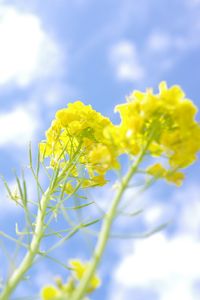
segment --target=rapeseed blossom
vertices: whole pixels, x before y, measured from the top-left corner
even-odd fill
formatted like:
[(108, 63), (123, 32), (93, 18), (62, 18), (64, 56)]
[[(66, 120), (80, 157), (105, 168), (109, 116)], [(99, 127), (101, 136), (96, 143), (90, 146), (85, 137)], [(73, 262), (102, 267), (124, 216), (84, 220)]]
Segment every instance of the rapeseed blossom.
[[(47, 157), (51, 157), (51, 166), (54, 167), (59, 165), (64, 167), (75, 155), (78, 157), (78, 162), (79, 166), (83, 166), (87, 173), (86, 175), (84, 174), (85, 179), (82, 183), (83, 187), (106, 184), (105, 175), (108, 170), (119, 167), (116, 157), (115, 150), (113, 146), (104, 135), (104, 130), (107, 126), (111, 127), (114, 126), (109, 119), (97, 112), (89, 105), (84, 105), (81, 101), (77, 101), (69, 104), (67, 108), (62, 109), (57, 112), (55, 118), (46, 133), (46, 141), (40, 143), (40, 153), (42, 158)], [(76, 167), (74, 165), (74, 177), (78, 175)]]
[[(48, 285), (42, 288), (41, 294), (42, 300), (65, 300), (63, 299), (69, 300), (71, 297), (77, 286), (77, 285), (83, 277), (88, 267), (88, 263), (84, 263), (80, 260), (72, 260), (71, 259), (70, 264), (72, 268), (72, 276), (68, 279), (67, 283), (63, 283), (61, 279), (57, 279), (56, 286)], [(86, 291), (86, 295), (91, 293), (99, 287), (101, 283), (100, 278), (95, 274), (90, 281), (90, 283)]]
[(85, 105), (80, 101), (68, 104), (68, 107), (58, 111), (50, 127), (46, 133), (46, 140), (40, 144), (40, 155), (42, 159), (46, 157), (50, 158), (50, 166), (60, 171), (59, 175), (66, 171), (67, 179), (60, 182), (56, 187), (61, 187), (68, 196), (72, 196), (78, 189), (104, 185), (107, 181), (105, 176), (110, 169), (119, 169), (118, 157), (125, 154), (129, 157), (130, 167), (127, 174), (115, 186), (118, 190), (115, 201), (107, 215), (108, 217), (103, 226), (100, 235), (101, 241), (97, 245), (97, 249), (91, 262), (85, 263), (80, 260), (70, 260), (71, 273), (66, 283), (58, 282), (56, 286), (47, 286), (42, 289), (41, 295), (43, 300), (81, 299), (86, 300), (86, 297), (100, 286), (101, 282), (95, 271), (105, 247), (111, 226), (117, 211), (117, 206), (134, 175), (141, 174), (150, 178), (146, 185), (158, 179), (163, 179), (178, 186), (182, 184), (185, 177), (183, 170), (194, 162), (200, 149), (200, 126), (196, 119), (197, 108), (185, 95), (182, 89), (176, 85), (168, 88), (166, 82), (161, 82), (159, 86), (159, 92), (154, 94), (152, 89), (148, 89), (145, 93), (136, 90), (127, 98), (127, 102), (116, 106), (115, 111), (119, 113), (121, 120), (120, 124), (114, 125), (110, 120), (94, 110), (90, 105)]
[(54, 300), (59, 297), (61, 296), (61, 294), (59, 290), (55, 287), (50, 285), (46, 286), (43, 289), (41, 294), (42, 300), (51, 300), (55, 299)]
[(147, 152), (154, 157), (165, 157), (167, 168), (166, 170), (161, 164), (157, 164), (146, 170), (148, 174), (158, 177), (164, 177), (169, 181), (173, 182), (179, 186), (184, 176), (179, 170), (190, 165), (196, 160), (198, 151), (200, 150), (200, 126), (195, 120), (197, 109), (191, 100), (186, 99), (183, 90), (178, 86), (173, 86), (169, 89), (164, 81), (159, 84), (159, 93), (154, 95), (152, 89), (148, 89), (146, 93), (135, 91), (127, 98), (127, 103), (116, 106), (116, 111), (120, 113), (121, 120), (121, 124), (114, 128), (110, 128), (110, 132), (116, 145), (120, 148), (120, 153), (126, 153), (135, 157), (146, 147)]
[[(116, 106), (115, 111), (119, 112), (122, 122), (118, 125), (114, 125), (110, 120), (94, 110), (90, 105), (85, 105), (80, 101), (69, 104), (67, 108), (62, 109), (57, 112), (55, 119), (46, 133), (46, 141), (40, 144), (40, 152), (42, 157), (50, 157), (52, 167), (65, 165), (78, 151), (79, 155), (78, 162), (83, 167), (87, 174), (83, 175), (82, 187), (101, 186), (107, 182), (105, 176), (108, 170), (119, 168), (118, 156), (122, 154), (127, 154), (132, 158), (137, 157), (145, 148), (145, 155), (148, 154), (154, 158), (161, 157), (165, 159), (164, 165), (158, 162), (147, 168), (146, 173), (157, 178), (165, 178), (167, 181), (172, 182), (179, 186), (184, 178), (183, 169), (190, 165), (196, 160), (198, 151), (200, 150), (200, 128), (199, 124), (195, 119), (197, 108), (189, 99), (185, 98), (185, 94), (180, 87), (176, 85), (168, 88), (166, 82), (161, 82), (159, 86), (159, 94), (154, 94), (152, 89), (148, 89), (145, 93), (139, 91), (135, 91), (127, 98), (127, 102)], [(78, 176), (77, 165), (72, 171), (74, 177)]]

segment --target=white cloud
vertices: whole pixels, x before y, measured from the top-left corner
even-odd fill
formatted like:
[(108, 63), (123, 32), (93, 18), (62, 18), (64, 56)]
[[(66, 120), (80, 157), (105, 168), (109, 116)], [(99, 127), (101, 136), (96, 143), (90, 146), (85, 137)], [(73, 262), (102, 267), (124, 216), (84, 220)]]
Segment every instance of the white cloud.
[(170, 35), (163, 32), (154, 32), (150, 34), (148, 38), (147, 44), (150, 50), (158, 52), (162, 51), (166, 51), (170, 49), (173, 44), (173, 40), (171, 36)]
[(121, 80), (132, 81), (139, 81), (143, 79), (145, 75), (145, 71), (142, 65), (140, 64), (138, 52), (135, 45), (132, 42), (128, 41), (121, 41), (115, 45), (113, 45), (110, 51), (110, 59), (116, 73), (117, 78)]
[(161, 216), (163, 216), (163, 213), (164, 209), (162, 205), (155, 205), (148, 209), (147, 210), (144, 214), (145, 221), (151, 225), (161, 219)]
[(32, 140), (39, 125), (39, 122), (32, 108), (17, 106), (16, 108), (9, 112), (4, 113), (0, 113), (0, 147), (9, 145), (11, 146), (15, 146), (22, 147)]
[(200, 237), (200, 200), (199, 196), (200, 194), (200, 190), (199, 186), (193, 185), (185, 189), (176, 192), (173, 197), (175, 202), (176, 201), (179, 205), (179, 216), (178, 216), (176, 221), (177, 231), (186, 233), (189, 235), (193, 236)]
[[(197, 42), (193, 40), (193, 35), (191, 33), (183, 35), (175, 33), (172, 34), (168, 32), (164, 31), (160, 31), (154, 30), (149, 35), (146, 42), (146, 46), (147, 50), (156, 54), (157, 55), (158, 54), (167, 55), (169, 60), (169, 55), (170, 51), (172, 51), (176, 53), (178, 52), (179, 53), (189, 49), (193, 47), (197, 44)], [(173, 56), (171, 55), (170, 55), (171, 58)]]
[(13, 7), (1, 5), (0, 8), (0, 38), (1, 42), (0, 53), (0, 84), (13, 83), (23, 86), (28, 84), (34, 80), (43, 77), (48, 76), (55, 68), (59, 64), (60, 54), (58, 47), (43, 29), (39, 18), (33, 14), (21, 12)]
[[(194, 281), (199, 279), (200, 273), (199, 253), (200, 249), (200, 245), (198, 241), (187, 236), (182, 236), (172, 239), (168, 239), (161, 234), (158, 234), (149, 239), (148, 239), (134, 243), (134, 251), (129, 255), (124, 257), (118, 266), (115, 273), (114, 278), (115, 283), (113, 289), (117, 294), (117, 288), (126, 290), (139, 287), (142, 288), (150, 288), (157, 292), (159, 296), (159, 300), (175, 300), (179, 299), (184, 300), (197, 300), (193, 290)], [(114, 299), (111, 296), (110, 299)]]
[(122, 258), (113, 275), (113, 281), (110, 294), (109, 299), (113, 299), (114, 295), (118, 294), (117, 300), (123, 300), (125, 294), (127, 300), (133, 298), (134, 290), (138, 288), (144, 291), (154, 291), (158, 296), (158, 300), (198, 300), (200, 295), (198, 291), (194, 289), (195, 283), (199, 281), (200, 275), (200, 264), (199, 260), (200, 246), (199, 240), (200, 216), (200, 205), (199, 196), (200, 190), (198, 186), (193, 185), (186, 188), (181, 191), (177, 190), (172, 197), (169, 205), (158, 203), (154, 205), (143, 214), (144, 220), (149, 226), (156, 223), (161, 223), (166, 213), (168, 217), (174, 217), (173, 223), (177, 231), (171, 237), (167, 237), (163, 232), (144, 240), (137, 240), (132, 243), (132, 247), (128, 254), (120, 247)]
[[(144, 283), (149, 285), (166, 280), (171, 280), (171, 276), (178, 281), (186, 278), (189, 280), (196, 279), (200, 274), (199, 264), (197, 262), (200, 248), (200, 244), (196, 241), (186, 236), (182, 236), (172, 239), (168, 239), (161, 234), (158, 234), (149, 239), (138, 241), (134, 244), (134, 254), (127, 256), (116, 272), (116, 279), (120, 279), (123, 284), (129, 286), (133, 284), (137, 286), (142, 286)], [(127, 274), (131, 272), (132, 276), (123, 276), (127, 270)], [(130, 266), (134, 267), (134, 271)], [(189, 255), (192, 255), (189, 260)]]

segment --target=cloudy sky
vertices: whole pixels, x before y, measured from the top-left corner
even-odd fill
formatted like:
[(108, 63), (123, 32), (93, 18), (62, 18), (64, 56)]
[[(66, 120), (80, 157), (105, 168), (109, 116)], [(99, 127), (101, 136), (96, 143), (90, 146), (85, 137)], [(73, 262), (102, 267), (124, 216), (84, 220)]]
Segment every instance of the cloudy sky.
[[(200, 57), (200, 0), (194, 0), (103, 0), (99, 1), (87, 0), (63, 0), (51, 1), (1, 0), (0, 5), (0, 173), (5, 175), (12, 187), (14, 180), (12, 170), (27, 164), (27, 149), (29, 141), (36, 147), (38, 142), (44, 138), (44, 132), (48, 127), (57, 109), (66, 106), (68, 102), (79, 99), (88, 104), (92, 104), (97, 110), (115, 120), (113, 109), (116, 104), (124, 101), (124, 97), (134, 89), (145, 89), (152, 86), (156, 91), (159, 81), (166, 80), (169, 85), (180, 84), (191, 99), (200, 107), (199, 73)], [(145, 210), (139, 221), (142, 226), (137, 226), (132, 220), (122, 219), (116, 226), (116, 232), (121, 230), (135, 234), (143, 228), (153, 228), (163, 222), (171, 221), (169, 227), (162, 232), (147, 239), (137, 240), (111, 240), (100, 271), (103, 281), (103, 287), (95, 294), (94, 299), (117, 300), (197, 300), (200, 296), (200, 262), (199, 258), (200, 248), (200, 189), (199, 184), (200, 172), (199, 162), (187, 170), (185, 183), (180, 190), (162, 183), (157, 184), (152, 190), (141, 197)], [(14, 230), (15, 223), (21, 216), (17, 208), (2, 194), (0, 201), (1, 228)], [(59, 274), (56, 265), (49, 265), (46, 261), (35, 266), (34, 280), (37, 290), (45, 282), (52, 280), (53, 276)], [(80, 241), (77, 237), (67, 254), (62, 252), (63, 260), (67, 261), (74, 248), (81, 257), (88, 257), (80, 250)], [(31, 290), (29, 284), (24, 282), (18, 291), (18, 296), (26, 296)], [(99, 200), (113, 194), (106, 188), (96, 196)]]

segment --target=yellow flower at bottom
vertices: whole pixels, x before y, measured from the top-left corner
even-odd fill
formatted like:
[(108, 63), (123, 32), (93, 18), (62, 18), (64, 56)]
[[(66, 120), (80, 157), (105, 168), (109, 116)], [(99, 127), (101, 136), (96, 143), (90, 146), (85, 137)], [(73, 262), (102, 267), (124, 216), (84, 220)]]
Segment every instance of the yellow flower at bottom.
[[(73, 269), (75, 276), (78, 280), (81, 280), (83, 277), (87, 269), (89, 264), (87, 263), (83, 263), (82, 261), (78, 260), (71, 260), (70, 263)], [(91, 293), (92, 292), (100, 286), (101, 282), (100, 278), (96, 275), (94, 275), (91, 280), (88, 288), (87, 293)]]
[(84, 264), (79, 260), (70, 260), (70, 263), (73, 269), (74, 273), (77, 278), (77, 279), (81, 279), (83, 276), (86, 270), (86, 265)]
[(57, 299), (54, 297), (58, 297), (60, 294), (58, 290), (59, 289), (57, 289), (53, 286), (45, 286), (42, 290), (41, 294), (42, 300), (53, 300)]

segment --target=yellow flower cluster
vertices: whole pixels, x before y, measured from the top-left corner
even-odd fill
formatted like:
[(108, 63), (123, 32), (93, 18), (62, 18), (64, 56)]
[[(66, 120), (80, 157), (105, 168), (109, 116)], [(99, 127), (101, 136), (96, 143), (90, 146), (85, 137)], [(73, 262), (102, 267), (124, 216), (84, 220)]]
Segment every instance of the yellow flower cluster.
[(116, 111), (120, 112), (121, 124), (116, 128), (111, 128), (110, 132), (115, 142), (121, 149), (121, 153), (127, 153), (133, 155), (137, 155), (146, 147), (149, 152), (152, 156), (161, 156), (166, 157), (169, 165), (169, 170), (164, 169), (161, 164), (156, 164), (152, 169), (146, 171), (151, 175), (159, 177), (165, 177), (167, 180), (179, 185), (184, 177), (178, 170), (187, 167), (195, 161), (197, 153), (200, 149), (200, 125), (195, 121), (195, 117), (197, 110), (193, 103), (185, 97), (184, 93), (179, 86), (173, 86), (168, 89), (165, 82), (161, 82), (158, 94), (153, 94), (152, 90), (148, 89), (146, 93), (135, 91), (127, 98), (127, 103), (116, 106)]
[[(196, 159), (197, 154), (200, 149), (200, 125), (194, 120), (197, 110), (194, 104), (190, 100), (186, 99), (183, 90), (178, 86), (173, 86), (169, 89), (164, 81), (159, 84), (159, 93), (154, 95), (152, 89), (148, 89), (145, 94), (139, 91), (135, 91), (127, 98), (127, 102), (116, 106), (116, 111), (120, 113), (121, 121), (120, 125), (113, 125), (110, 120), (94, 110), (90, 105), (87, 106), (79, 101), (69, 104), (67, 108), (59, 110), (56, 114), (55, 119), (46, 134), (46, 141), (40, 144), (40, 152), (42, 157), (50, 157), (52, 166), (65, 164), (77, 153), (79, 153), (78, 161), (87, 171), (87, 175), (82, 183), (82, 187), (88, 187), (98, 185), (104, 185), (106, 182), (105, 175), (108, 170), (119, 168), (117, 157), (121, 154), (125, 153), (131, 156), (137, 156), (145, 149), (147, 153), (154, 157), (165, 157), (167, 164), (167, 169), (159, 163), (147, 169), (147, 173), (155, 177), (162, 177), (178, 185), (180, 185), (184, 177), (180, 170), (192, 164)], [(77, 168), (72, 171), (77, 175)]]
[[(76, 155), (78, 158), (78, 163), (86, 168), (89, 176), (83, 181), (83, 187), (86, 187), (96, 185), (102, 185), (106, 183), (105, 177), (105, 173), (112, 168), (118, 168), (118, 164), (113, 145), (105, 137), (104, 130), (107, 126), (111, 127), (113, 126), (110, 120), (94, 110), (90, 105), (84, 105), (82, 102), (79, 101), (69, 104), (67, 108), (62, 109), (57, 112), (55, 118), (51, 126), (46, 133), (46, 141), (41, 143), (40, 144), (40, 153), (42, 158), (47, 157), (51, 157), (51, 166), (56, 166), (59, 164), (63, 166)], [(76, 167), (74, 167), (74, 175), (77, 175)]]
[[(88, 265), (88, 263), (83, 263), (82, 261), (78, 260), (71, 260), (70, 263), (72, 268), (73, 274), (73, 276), (69, 278), (68, 282), (64, 285), (61, 280), (57, 280), (57, 286), (48, 285), (43, 288), (41, 294), (42, 300), (62, 300), (67, 299), (65, 300), (70, 300), (71, 297), (76, 288), (77, 283), (81, 280), (84, 275), (84, 274), (87, 269)], [(96, 275), (94, 275), (91, 280), (88, 289), (87, 288), (86, 294), (90, 294), (91, 293), (99, 287), (101, 283), (100, 278)]]

